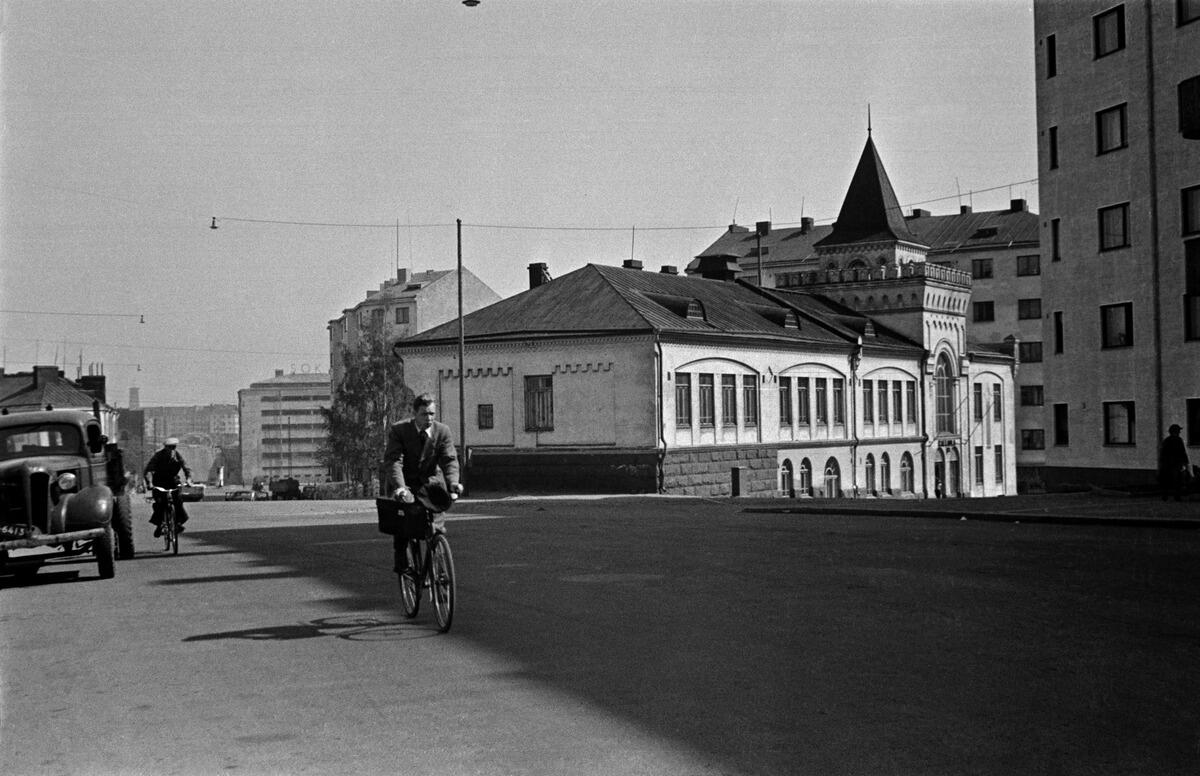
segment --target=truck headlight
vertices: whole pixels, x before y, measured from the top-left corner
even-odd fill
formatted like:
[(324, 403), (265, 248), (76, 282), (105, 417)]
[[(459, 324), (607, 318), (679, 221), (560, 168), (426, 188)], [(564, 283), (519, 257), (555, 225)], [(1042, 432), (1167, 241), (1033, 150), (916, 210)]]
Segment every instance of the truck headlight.
[(77, 478), (75, 474), (70, 472), (66, 472), (61, 474), (60, 474), (57, 480), (57, 484), (60, 491), (65, 492), (74, 490), (77, 483)]

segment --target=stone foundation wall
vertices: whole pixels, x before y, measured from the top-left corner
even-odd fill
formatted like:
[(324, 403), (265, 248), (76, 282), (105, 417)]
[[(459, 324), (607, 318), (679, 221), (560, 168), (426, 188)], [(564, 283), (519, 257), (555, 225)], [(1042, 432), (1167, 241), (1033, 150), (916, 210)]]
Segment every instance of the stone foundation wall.
[(765, 496), (778, 494), (778, 468), (776, 447), (755, 445), (713, 449), (684, 448), (668, 450), (663, 466), (665, 493), (708, 497), (731, 497), (737, 488), (739, 496)]

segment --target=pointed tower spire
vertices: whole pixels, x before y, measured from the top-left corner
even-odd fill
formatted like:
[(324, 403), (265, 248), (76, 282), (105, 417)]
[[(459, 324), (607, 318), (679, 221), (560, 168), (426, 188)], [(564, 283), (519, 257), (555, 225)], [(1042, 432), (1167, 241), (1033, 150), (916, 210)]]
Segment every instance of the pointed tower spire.
[(814, 246), (828, 246), (862, 242), (903, 241), (921, 244), (908, 228), (896, 195), (870, 136), (870, 121), (869, 117), (868, 137), (861, 157), (848, 189), (836, 222), (831, 233)]

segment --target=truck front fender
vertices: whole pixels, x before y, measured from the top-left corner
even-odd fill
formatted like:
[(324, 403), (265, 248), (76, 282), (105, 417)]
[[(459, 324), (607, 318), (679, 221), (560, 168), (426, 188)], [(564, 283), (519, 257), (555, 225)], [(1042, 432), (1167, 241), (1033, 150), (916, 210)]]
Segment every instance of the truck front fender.
[(112, 518), (114, 506), (114, 497), (112, 492), (107, 486), (90, 486), (75, 494), (71, 494), (60, 503), (65, 519), (65, 525), (68, 530), (73, 530), (98, 526), (108, 526)]

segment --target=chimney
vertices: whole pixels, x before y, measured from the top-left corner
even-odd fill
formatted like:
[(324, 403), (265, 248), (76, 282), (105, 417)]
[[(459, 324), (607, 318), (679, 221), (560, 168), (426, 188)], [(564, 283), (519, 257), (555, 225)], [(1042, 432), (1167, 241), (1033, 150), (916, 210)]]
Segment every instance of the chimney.
[(678, 274), (678, 267), (675, 265), (662, 265), (660, 272), (661, 274), (676, 275)]
[(399, 284), (406, 283), (408, 276), (408, 268), (398, 268), (396, 282)]
[(696, 268), (690, 272), (693, 276), (697, 274), (706, 279), (726, 281), (731, 281), (736, 278), (738, 271), (737, 257), (728, 255), (711, 255), (697, 257)]
[(86, 375), (80, 377), (77, 384), (79, 388), (101, 402), (106, 402), (106, 377), (103, 375)]
[(912, 218), (921, 218), (930, 217), (931, 215), (930, 211), (923, 209), (917, 208), (912, 209)]
[(969, 214), (973, 212), (972, 205), (960, 205), (960, 214)]
[(814, 224), (814, 219), (811, 217), (802, 217), (801, 221), (800, 234), (808, 234), (813, 228)]
[(634, 259), (628, 259), (623, 262), (622, 267), (628, 269), (641, 270), (643, 269), (643, 265), (642, 261)]
[(140, 409), (140, 389), (137, 387), (130, 387), (129, 392), (129, 408), (132, 410)]
[(284, 371), (281, 369), (276, 369), (275, 372), (275, 377), (281, 377), (284, 375)]
[(33, 373), (33, 383), (35, 387), (45, 386), (50, 384), (60, 376), (60, 370), (55, 366), (34, 366)]
[(529, 288), (531, 289), (536, 288), (550, 281), (551, 280), (546, 263), (540, 262), (528, 264)]
[(1026, 200), (1022, 198), (1023, 199), (1014, 199), (1010, 201), (1010, 212), (1016, 213), (1017, 212), (1027, 212), (1027, 205)]

